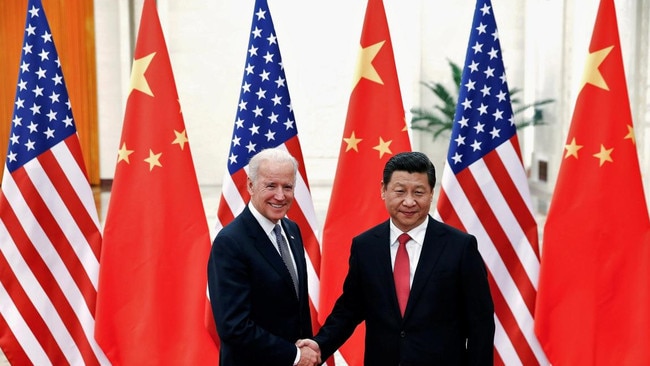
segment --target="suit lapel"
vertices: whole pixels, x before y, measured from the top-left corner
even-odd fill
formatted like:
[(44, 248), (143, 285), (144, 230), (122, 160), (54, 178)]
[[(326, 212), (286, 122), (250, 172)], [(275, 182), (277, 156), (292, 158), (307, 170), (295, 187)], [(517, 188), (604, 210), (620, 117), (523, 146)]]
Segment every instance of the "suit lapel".
[(290, 227), (283, 218), (282, 225), (284, 230), (288, 238), (288, 243), (294, 259), (297, 268), (296, 269), (299, 277), (299, 281), (307, 280), (302, 276), (307, 274), (302, 272), (302, 270), (306, 265), (304, 256), (301, 253), (300, 247), (302, 246), (298, 233), (294, 232)]
[(440, 230), (439, 223), (429, 217), (429, 219), (424, 241), (415, 273), (405, 313), (405, 319), (409, 314), (410, 308), (414, 306), (426, 285), (428, 279), (436, 266), (439, 259), (447, 243), (445, 240), (441, 240), (443, 234)]
[[(285, 282), (291, 289), (294, 292), (293, 282), (289, 273), (279, 253), (271, 241), (268, 235), (264, 231), (248, 208), (247, 206), (244, 211), (247, 222), (247, 227), (252, 228), (250, 232), (251, 240), (256, 249), (274, 269), (278, 273), (283, 277)], [(293, 244), (290, 244), (293, 253), (295, 258), (295, 251), (293, 248)], [(283, 225), (286, 233), (286, 225)]]
[(307, 283), (306, 260), (303, 249), (301, 251), (302, 243), (299, 234), (293, 230), (293, 227), (286, 222), (286, 218), (282, 220), (282, 225), (286, 235), (287, 235), (288, 242), (294, 261), (296, 265), (296, 271), (298, 276), (299, 286), (299, 296), (301, 297), (304, 295), (302, 289), (306, 287), (302, 285)]
[(376, 238), (372, 241), (378, 244), (368, 246), (373, 252), (369, 253), (368, 257), (373, 259), (375, 262), (371, 268), (375, 268), (374, 277), (380, 284), (389, 284), (388, 286), (384, 285), (379, 285), (383, 288), (386, 288), (386, 291), (390, 292), (390, 297), (392, 300), (390, 306), (398, 319), (402, 319), (396, 292), (391, 260), (390, 245), (390, 228), (389, 221), (386, 222), (378, 227), (373, 234)]

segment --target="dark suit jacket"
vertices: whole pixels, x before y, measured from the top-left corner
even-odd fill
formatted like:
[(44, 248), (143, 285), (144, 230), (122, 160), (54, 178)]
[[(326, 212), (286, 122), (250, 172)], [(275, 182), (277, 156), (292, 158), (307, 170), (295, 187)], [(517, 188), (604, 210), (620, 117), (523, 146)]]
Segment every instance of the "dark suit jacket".
[(323, 361), (349, 337), (356, 326), (362, 321), (366, 321), (365, 366), (428, 365), (491, 365), (493, 361), (494, 318), (492, 302), (484, 263), (478, 251), (475, 237), (462, 232), (429, 217), (425, 238), (413, 281), (404, 317), (400, 313), (392, 273), (389, 240), (389, 221), (385, 222), (355, 237), (352, 242), (348, 273), (343, 286), (343, 292), (325, 323), (315, 338), (321, 347)]
[(296, 263), (299, 280), (299, 298), (297, 298), (290, 275), (278, 252), (247, 206), (243, 212), (219, 232), (214, 241), (208, 265), (208, 282), (212, 309), (221, 343), (220, 352), (220, 364), (225, 366), (270, 365), (285, 366), (292, 365), (296, 355), (295, 343), (298, 339), (312, 336), (307, 283), (307, 274), (303, 244), (298, 225), (287, 219), (283, 219), (282, 224)]

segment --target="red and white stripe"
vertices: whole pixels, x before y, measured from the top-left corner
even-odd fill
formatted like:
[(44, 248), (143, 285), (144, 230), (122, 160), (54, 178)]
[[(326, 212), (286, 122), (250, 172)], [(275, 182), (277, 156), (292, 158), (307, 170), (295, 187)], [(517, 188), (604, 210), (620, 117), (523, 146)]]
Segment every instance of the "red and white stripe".
[(476, 236), (480, 250), (489, 272), (489, 279), (492, 296), (495, 306), (495, 363), (507, 365), (531, 365), (548, 363), (534, 333), (533, 319), (539, 269), (539, 259), (537, 225), (533, 214), (528, 183), (518, 151), (516, 136), (507, 143), (503, 144), (467, 168), (455, 175), (446, 164), (442, 176), (441, 189), (435, 217)]
[(14, 364), (34, 364), (38, 365), (59, 364), (86, 365), (109, 364), (94, 338), (94, 313), (101, 241), (100, 227), (94, 199), (84, 168), (77, 136), (73, 135), (13, 172), (4, 171), (0, 196), (0, 336), (9, 341), (2, 343), (7, 357)]

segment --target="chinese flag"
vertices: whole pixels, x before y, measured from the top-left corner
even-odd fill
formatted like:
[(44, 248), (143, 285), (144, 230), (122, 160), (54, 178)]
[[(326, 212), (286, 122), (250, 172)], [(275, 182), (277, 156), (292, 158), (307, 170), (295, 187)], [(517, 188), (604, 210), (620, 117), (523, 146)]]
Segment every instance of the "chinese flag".
[(647, 238), (650, 226), (638, 160), (619, 39), (614, 0), (602, 0), (598, 12), (583, 77), (566, 143), (558, 178), (544, 230), (539, 286), (535, 319), (536, 333), (552, 365), (650, 365), (650, 295)]
[[(320, 300), (319, 318), (322, 324), (331, 311), (342, 290), (342, 285), (347, 273), (350, 246), (352, 238), (367, 229), (387, 219), (388, 215), (380, 194), (382, 176), (384, 165), (391, 156), (397, 153), (411, 150), (388, 25), (382, 0), (368, 0), (361, 38), (357, 67), (354, 78), (332, 194), (324, 226), (322, 245)], [(365, 328), (362, 324), (339, 351), (350, 366), (362, 365), (364, 344)]]
[(117, 162), (104, 230), (104, 240), (101, 253), (97, 304), (95, 337), (112, 363), (118, 365), (218, 365), (217, 349), (204, 324), (207, 282), (206, 265), (210, 248), (209, 232), (168, 54), (154, 0), (145, 0), (133, 61), (131, 80)]

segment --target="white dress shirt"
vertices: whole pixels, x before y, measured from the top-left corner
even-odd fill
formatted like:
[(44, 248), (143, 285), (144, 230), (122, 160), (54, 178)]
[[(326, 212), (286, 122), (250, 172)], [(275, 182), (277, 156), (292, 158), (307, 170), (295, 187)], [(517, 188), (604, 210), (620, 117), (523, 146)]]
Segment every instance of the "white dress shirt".
[[(409, 284), (412, 286), (414, 275), (420, 256), (428, 224), (428, 217), (423, 223), (407, 232), (411, 238), (406, 244), (406, 248), (409, 258)], [(395, 226), (391, 219), (390, 224), (390, 245), (391, 263), (393, 269), (394, 267), (396, 254), (399, 246), (398, 238), (403, 232)]]
[[(260, 213), (256, 209), (250, 202), (248, 206), (251, 212), (273, 244), (275, 248), (278, 252), (280, 254), (279, 246), (276, 240), (275, 234), (273, 230), (276, 224), (280, 224), (280, 222), (273, 222), (271, 221)], [(290, 243), (285, 232), (281, 224), (280, 226), (282, 229), (282, 235), (285, 239), (288, 245)], [(291, 250), (289, 250), (290, 255), (295, 269), (297, 269), (296, 263), (293, 254)]]

